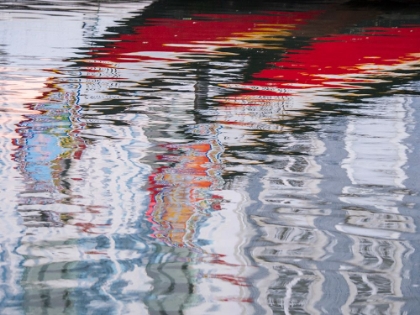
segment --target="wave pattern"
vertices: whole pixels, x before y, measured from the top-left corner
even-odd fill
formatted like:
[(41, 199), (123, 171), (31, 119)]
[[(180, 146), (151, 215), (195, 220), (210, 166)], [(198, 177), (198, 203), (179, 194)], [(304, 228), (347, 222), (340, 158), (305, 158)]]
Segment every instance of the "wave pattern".
[(137, 2), (39, 1), (0, 4), (0, 179), (0, 272), (0, 314), (19, 314), (416, 314), (420, 287), (418, 232), (419, 176), (418, 165), (419, 108), (419, 16), (398, 5), (392, 14), (377, 5), (360, 9), (358, 4), (341, 1), (283, 4), (278, 1), (248, 4), (232, 1), (213, 4), (158, 0)]

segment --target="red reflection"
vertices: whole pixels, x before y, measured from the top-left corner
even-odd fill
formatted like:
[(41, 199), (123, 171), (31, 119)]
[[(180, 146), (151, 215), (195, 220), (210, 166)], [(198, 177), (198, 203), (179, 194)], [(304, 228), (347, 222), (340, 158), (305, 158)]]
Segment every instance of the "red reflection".
[(298, 50), (289, 50), (287, 55), (280, 61), (271, 64), (269, 68), (265, 69), (258, 73), (254, 74), (254, 80), (243, 84), (228, 85), (226, 86), (252, 90), (252, 92), (238, 94), (222, 101), (226, 103), (241, 104), (260, 104), (274, 100), (278, 100), (278, 97), (289, 96), (302, 89), (318, 88), (339, 88), (343, 89), (360, 88), (357, 84), (373, 82), (379, 82), (383, 79), (398, 75), (397, 71), (409, 69), (413, 66), (419, 66), (420, 46), (420, 27), (408, 27), (392, 28), (376, 27), (370, 28), (360, 34), (333, 35), (314, 39), (311, 44)]
[(213, 275), (208, 275), (209, 278), (213, 278), (218, 279), (229, 282), (230, 283), (237, 286), (249, 286), (246, 281), (246, 278), (242, 277), (238, 277), (227, 274), (211, 274)]
[(96, 48), (92, 52), (96, 60), (116, 62), (132, 62), (137, 60), (160, 59), (171, 59), (166, 55), (160, 55), (156, 52), (186, 53), (191, 52), (210, 52), (221, 48), (238, 46), (239, 40), (242, 47), (247, 46), (245, 42), (277, 35), (285, 35), (285, 32), (293, 30), (299, 25), (316, 16), (319, 12), (274, 12), (263, 15), (252, 14), (248, 15), (206, 14), (194, 15), (188, 20), (165, 19), (161, 18), (148, 19), (144, 25), (135, 27), (133, 34), (123, 34), (115, 38), (111, 38), (112, 44), (102, 48)]
[(251, 298), (242, 298), (232, 297), (228, 297), (226, 298), (220, 298), (217, 300), (224, 302), (235, 302), (248, 303), (252, 303), (255, 301)]

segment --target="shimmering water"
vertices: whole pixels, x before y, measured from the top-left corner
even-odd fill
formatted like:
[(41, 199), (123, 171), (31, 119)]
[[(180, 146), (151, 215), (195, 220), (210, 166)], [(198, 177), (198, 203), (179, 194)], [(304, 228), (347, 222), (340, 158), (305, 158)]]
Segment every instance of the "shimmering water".
[(366, 4), (342, 1), (184, 1), (169, 0), (141, 1), (19, 1), (0, 1), (0, 314), (418, 314), (420, 309), (420, 8), (414, 4)]

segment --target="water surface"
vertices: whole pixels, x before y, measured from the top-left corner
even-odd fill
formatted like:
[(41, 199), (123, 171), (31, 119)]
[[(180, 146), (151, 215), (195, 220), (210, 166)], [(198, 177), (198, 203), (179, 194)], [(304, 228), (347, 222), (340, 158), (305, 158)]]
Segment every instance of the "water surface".
[(419, 186), (420, 86), (420, 9), (415, 4), (362, 4), (351, 1), (284, 2), (280, 1), (239, 2), (155, 1), (0, 1), (0, 197), (2, 205), (0, 213), (0, 314), (416, 314), (420, 307)]

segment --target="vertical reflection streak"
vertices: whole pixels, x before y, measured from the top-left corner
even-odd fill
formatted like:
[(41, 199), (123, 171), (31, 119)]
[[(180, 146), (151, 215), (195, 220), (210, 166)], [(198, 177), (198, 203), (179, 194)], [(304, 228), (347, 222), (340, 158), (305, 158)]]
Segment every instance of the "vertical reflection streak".
[(352, 293), (342, 310), (346, 313), (360, 312), (367, 313), (381, 312), (400, 313), (404, 303), (390, 300), (386, 296), (403, 297), (402, 288), (403, 270), (405, 262), (409, 257), (411, 245), (402, 238), (403, 233), (413, 233), (415, 229), (414, 223), (411, 218), (400, 214), (400, 206), (405, 194), (404, 181), (408, 178), (403, 168), (407, 162), (405, 140), (408, 136), (406, 123), (410, 121), (406, 98), (391, 97), (376, 100), (361, 108), (360, 113), (365, 115), (349, 121), (345, 139), (348, 158), (343, 161), (342, 167), (346, 170), (352, 185), (343, 188), (342, 202), (349, 205), (346, 211), (346, 223), (337, 226), (338, 230), (348, 234), (353, 241), (353, 257), (350, 262), (357, 266), (363, 266), (364, 271), (348, 273), (343, 273)]

